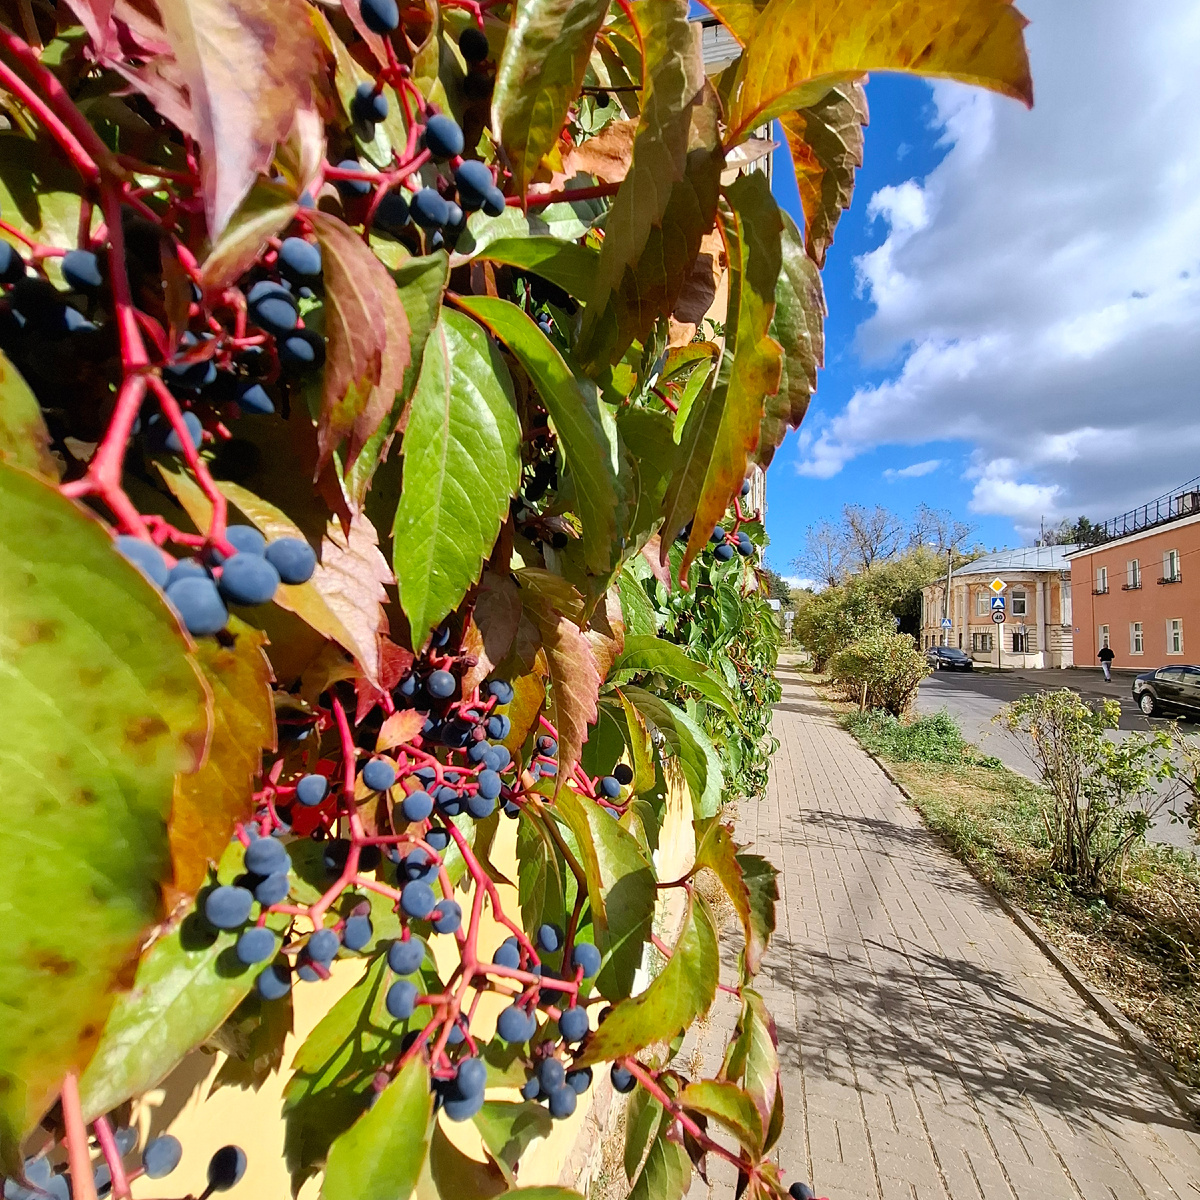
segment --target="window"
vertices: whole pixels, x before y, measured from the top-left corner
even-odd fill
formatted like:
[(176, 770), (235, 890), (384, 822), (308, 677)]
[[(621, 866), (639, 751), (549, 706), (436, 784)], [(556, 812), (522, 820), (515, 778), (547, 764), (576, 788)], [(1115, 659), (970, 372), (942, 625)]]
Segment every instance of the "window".
[(994, 648), (993, 639), (993, 634), (989, 632), (987, 633), (972, 633), (972, 652), (989, 652)]
[(1109, 627), (1106, 623), (1098, 627), (1098, 644), (1099, 648), (1109, 647), (1110, 643), (1109, 638)]
[(1167, 620), (1167, 654), (1183, 654), (1183, 648), (1182, 619), (1176, 618)]
[(1180, 559), (1178, 550), (1173, 549), (1165, 552), (1163, 556), (1163, 577), (1159, 582), (1166, 583), (1181, 582)]
[(1126, 566), (1127, 581), (1125, 587), (1126, 590), (1135, 590), (1141, 588), (1141, 581), (1140, 562), (1138, 559), (1128, 560)]
[(1026, 631), (1022, 629), (1014, 629), (1012, 633), (1012, 652), (1023, 654), (1028, 652), (1028, 635)]
[(990, 612), (990, 602), (988, 594), (986, 590), (982, 589), (976, 593), (976, 615), (980, 617), (987, 617)]
[(1108, 572), (1106, 566), (1099, 566), (1096, 570), (1094, 594), (1104, 594), (1108, 592)]
[(1011, 594), (1011, 612), (1013, 616), (1023, 616), (1027, 615), (1027, 593), (1022, 589), (1014, 589)]
[(1073, 620), (1072, 587), (1069, 579), (1060, 581), (1061, 596), (1060, 605), (1061, 610), (1060, 615), (1061, 625), (1070, 626)]
[(958, 648), (961, 650), (963, 646), (963, 636), (962, 632), (958, 632)]
[(1144, 651), (1143, 623), (1139, 622), (1132, 622), (1130, 625), (1130, 653), (1134, 655), (1142, 655)]

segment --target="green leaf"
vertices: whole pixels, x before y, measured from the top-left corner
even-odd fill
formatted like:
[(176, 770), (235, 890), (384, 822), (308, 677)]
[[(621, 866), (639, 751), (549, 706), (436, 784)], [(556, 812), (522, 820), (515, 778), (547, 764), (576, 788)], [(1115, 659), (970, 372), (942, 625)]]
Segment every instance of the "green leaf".
[(623, 568), (617, 579), (617, 585), (627, 636), (653, 636), (657, 627), (654, 608), (640, 581), (627, 568)]
[(687, 1190), (691, 1180), (692, 1165), (685, 1147), (666, 1136), (668, 1122), (664, 1113), (664, 1120), (660, 1125), (658, 1134), (652, 1143), (644, 1165), (629, 1194), (628, 1200), (679, 1200)]
[(520, 1200), (584, 1200), (580, 1193), (572, 1189), (556, 1186), (534, 1186), (536, 1187), (510, 1189), (505, 1195)]
[(439, 1123), (435, 1123), (428, 1154), (412, 1200), (486, 1200), (509, 1192), (505, 1168), (492, 1161), (483, 1162), (468, 1156), (450, 1141)]
[(514, 6), (512, 25), (497, 71), (492, 109), (493, 125), (513, 174), (513, 188), (522, 196), (543, 156), (555, 145), (570, 107), (582, 85), (595, 37), (608, 9), (607, 0), (519, 0)]
[(159, 917), (160, 888), (169, 878), (168, 818), (175, 772), (196, 769), (208, 734), (208, 702), (184, 635), (161, 595), (139, 571), (119, 556), (102, 525), (43, 480), (0, 463), (0, 579), (4, 579), (4, 602), (0, 606), (0, 655), (6, 714), (0, 725), (0, 793), (4, 798), (6, 834), (17, 848), (0, 881), (6, 940), (0, 971), (0, 1060), (10, 1084), (0, 1091), (0, 1168), (10, 1175), (20, 1167), (19, 1142), (55, 1099), (65, 1072), (85, 1067), (117, 995), (132, 982), (141, 939)]
[(749, 30), (733, 87), (726, 139), (731, 146), (772, 118), (813, 103), (833, 84), (874, 71), (909, 71), (927, 76), (950, 78), (991, 89), (1032, 104), (1032, 83), (1022, 33), (1026, 20), (1009, 0), (904, 0), (870, 0), (829, 10), (808, 0), (771, 0)]
[(678, 646), (657, 637), (634, 637), (626, 637), (624, 650), (613, 663), (609, 677), (622, 673), (638, 674), (655, 672), (676, 680), (700, 692), (704, 699), (723, 712), (736, 722), (740, 722), (735, 702), (722, 681), (689, 656)]
[(373, 1107), (331, 1145), (321, 1191), (322, 1200), (392, 1200), (409, 1195), (416, 1184), (429, 1147), (433, 1101), (427, 1063), (417, 1054), (407, 1063), (379, 1096)]
[(524, 213), (517, 206), (508, 206), (500, 216), (494, 218), (480, 211), (468, 217), (467, 228), (459, 235), (451, 260), (452, 268), (462, 265), (483, 253), (486, 247), (499, 240), (518, 240), (528, 237), (550, 237), (560, 241), (577, 241), (608, 212), (608, 202), (602, 198), (558, 203)]
[(733, 1039), (728, 1047), (721, 1072), (722, 1079), (739, 1085), (750, 1098), (758, 1112), (762, 1129), (770, 1129), (774, 1123), (779, 1083), (778, 1041), (774, 1022), (761, 995), (752, 989), (742, 988), (743, 1006)]
[[(548, 1137), (552, 1127), (552, 1121), (547, 1110), (537, 1103), (486, 1100), (481, 1110), (473, 1119), (484, 1145), (494, 1158), (510, 1168), (515, 1166), (533, 1140)], [(526, 1191), (543, 1191), (554, 1192), (558, 1189), (526, 1189)]]
[(523, 927), (536, 930), (544, 921), (558, 923), (565, 909), (564, 867), (557, 847), (542, 825), (541, 818), (523, 809), (517, 830), (518, 896)]
[(0, 462), (29, 472), (52, 484), (57, 483), (59, 476), (58, 465), (49, 450), (50, 437), (37, 401), (24, 379), (4, 353), (0, 350)]
[(503, 238), (493, 241), (477, 255), (480, 258), (525, 270), (555, 284), (574, 296), (583, 297), (587, 295), (593, 281), (598, 261), (598, 253), (590, 247), (552, 237), (527, 236)]
[(646, 723), (626, 696), (618, 689), (614, 689), (625, 717), (628, 734), (628, 742), (634, 771), (633, 790), (638, 794), (651, 790), (656, 784), (658, 762)]
[(719, 970), (717, 935), (707, 904), (696, 892), (689, 893), (688, 904), (679, 936), (671, 956), (663, 970), (641, 994), (616, 1003), (605, 1021), (593, 1033), (576, 1062), (580, 1066), (611, 1060), (633, 1054), (652, 1043), (671, 1039), (709, 1009), (716, 992)]
[(752, 936), (747, 944), (765, 949), (768, 941), (775, 928), (776, 917), (775, 906), (778, 899), (777, 868), (762, 856), (750, 854), (738, 854), (737, 863), (749, 896), (749, 922)]
[(748, 976), (756, 975), (775, 925), (775, 904), (778, 898), (777, 871), (767, 860), (755, 855), (738, 856), (729, 830), (714, 818), (703, 828), (698, 826), (699, 842), (696, 853), (695, 865), (697, 869), (708, 868), (714, 872), (724, 888), (742, 924), (745, 938), (745, 969)]
[[(225, 1021), (252, 988), (261, 968), (244, 966), (233, 951), (240, 933), (213, 931), (195, 909), (175, 928), (154, 943), (139, 965), (132, 989), (120, 996), (112, 1010), (95, 1053), (79, 1082), (85, 1120), (90, 1120), (157, 1086), (190, 1052), (211, 1036)], [(230, 844), (222, 857), (218, 880), (230, 884), (242, 871), (243, 852), (240, 844)], [(286, 927), (289, 917), (276, 914), (267, 922), (276, 932)]]
[(618, 482), (619, 450), (614, 418), (600, 402), (594, 384), (575, 375), (554, 345), (528, 316), (508, 301), (487, 297), (462, 297), (459, 304), (485, 325), (512, 352), (532, 379), (557, 433), (575, 489), (575, 503), (583, 528), (583, 543), (588, 566), (598, 574), (609, 570), (622, 505)]
[(621, 690), (641, 715), (662, 733), (667, 747), (678, 759), (687, 781), (696, 817), (713, 817), (719, 808), (724, 784), (720, 760), (707, 735), (686, 712), (642, 688), (627, 686)]
[(722, 209), (722, 229), (729, 265), (729, 289), (724, 354), (712, 389), (698, 399), (682, 436), (685, 468), (668, 491), (664, 505), (664, 538), (673, 538), (683, 526), (695, 498), (694, 523), (680, 569), (680, 579), (686, 579), (691, 561), (707, 542), (708, 534), (721, 519), (742, 483), (757, 445), (767, 396), (778, 390), (782, 367), (782, 349), (767, 333), (775, 310), (775, 291), (781, 268), (781, 217), (765, 173), (755, 171), (737, 178), (726, 191), (728, 206)]
[(630, 466), (630, 483), (627, 489), (631, 499), (628, 515), (624, 523), (625, 555), (630, 555), (643, 545), (658, 522), (663, 497), (678, 464), (679, 452), (673, 437), (672, 422), (667, 414), (631, 406), (618, 417), (618, 427)]
[(641, 962), (643, 944), (649, 937), (657, 892), (655, 875), (634, 837), (596, 803), (578, 796), (571, 789), (562, 788), (555, 799), (555, 809), (569, 824), (577, 840), (586, 877), (596, 941), (604, 959), (595, 986), (610, 1001), (630, 995), (636, 971)]
[(293, 996), (291, 992), (277, 1001), (264, 1001), (256, 990), (251, 990), (226, 1021), (207, 1042), (208, 1047), (216, 1046), (228, 1054), (213, 1082), (213, 1090), (226, 1086), (258, 1090), (267, 1079), (281, 1069), (286, 1042), (293, 1032)]
[(414, 648), (419, 648), (447, 614), (454, 610), (480, 575), (520, 482), (521, 433), (511, 380), (499, 351), (476, 322), (447, 310), (429, 338), (405, 436), (403, 486), (393, 529), (394, 564), (402, 606), (410, 624)]
[(626, 1113), (626, 1135), (623, 1156), (623, 1164), (627, 1179), (632, 1182), (643, 1160), (650, 1141), (656, 1134), (663, 1112), (663, 1105), (643, 1088), (639, 1087), (631, 1094)]
[(298, 210), (297, 200), (284, 186), (259, 179), (243, 200), (202, 264), (200, 284), (206, 294), (215, 295), (241, 277), (254, 263), (271, 238), (277, 235), (289, 225)]
[[(82, 202), (80, 177), (67, 163), (49, 139), (33, 139), (11, 131), (0, 132), (0, 213), (5, 221), (34, 241), (61, 248), (74, 248), (78, 245), (80, 216)], [(4, 237), (25, 256), (29, 249), (16, 238)]]
[(783, 353), (781, 379), (778, 391), (766, 399), (754, 461), (766, 469), (789, 429), (799, 428), (817, 384), (817, 372), (824, 360), (824, 318), (826, 311), (823, 289), (817, 264), (805, 253), (800, 234), (791, 216), (782, 211), (782, 267), (776, 287), (776, 309), (771, 324), (771, 334), (780, 344)]
[(678, 1098), (681, 1105), (692, 1112), (697, 1112), (718, 1122), (731, 1132), (751, 1155), (758, 1155), (762, 1147), (763, 1135), (762, 1119), (751, 1097), (735, 1084), (725, 1081), (707, 1079), (687, 1084)]

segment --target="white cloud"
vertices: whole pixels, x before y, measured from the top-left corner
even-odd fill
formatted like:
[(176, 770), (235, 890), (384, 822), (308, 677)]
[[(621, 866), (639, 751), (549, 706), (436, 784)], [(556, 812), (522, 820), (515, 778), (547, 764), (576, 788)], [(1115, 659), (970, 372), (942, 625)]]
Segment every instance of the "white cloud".
[(1083, 22), (1076, 7), (1051, 0), (1023, 0), (1037, 101), (1032, 113), (1010, 100), (945, 82), (932, 85), (936, 122), (949, 153), (929, 176), (882, 189), (869, 199), (867, 217), (887, 223), (886, 240), (856, 262), (859, 284), (876, 309), (858, 331), (858, 349), (868, 361), (901, 363), (880, 386), (863, 387), (801, 446), (800, 473), (826, 479), (857, 455), (883, 444), (915, 445), (960, 438), (972, 448), (973, 510), (1012, 516), (1023, 528), (1083, 512), (1099, 518), (1132, 506), (1200, 472), (1200, 413), (1194, 398), (1200, 371), (1200, 123), (1180, 116), (1200, 111), (1200, 7), (1188, 0), (1131, 6), (1124, 0), (1093, 0)]
[(884, 478), (890, 482), (899, 479), (919, 478), (933, 472), (943, 465), (943, 459), (931, 459), (911, 464), (906, 467), (898, 469), (888, 468), (883, 471)]
[(820, 586), (816, 580), (807, 577), (795, 576), (782, 576), (784, 581), (792, 590), (819, 590)]

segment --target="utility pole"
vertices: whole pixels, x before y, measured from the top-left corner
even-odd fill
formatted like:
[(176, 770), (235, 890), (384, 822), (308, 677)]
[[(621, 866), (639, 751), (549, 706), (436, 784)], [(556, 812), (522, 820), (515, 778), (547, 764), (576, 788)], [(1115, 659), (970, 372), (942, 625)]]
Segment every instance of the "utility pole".
[[(943, 610), (943, 619), (950, 619), (950, 594), (952, 578), (953, 548), (947, 549), (948, 561)], [(946, 640), (946, 632), (943, 627), (942, 636), (942, 645), (949, 644)]]

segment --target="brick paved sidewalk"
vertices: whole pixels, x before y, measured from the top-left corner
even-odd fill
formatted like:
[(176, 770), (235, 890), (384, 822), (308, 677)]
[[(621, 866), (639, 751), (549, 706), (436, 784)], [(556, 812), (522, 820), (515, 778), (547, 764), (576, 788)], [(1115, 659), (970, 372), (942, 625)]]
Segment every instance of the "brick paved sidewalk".
[[(743, 804), (738, 835), (782, 868), (777, 932), (758, 981), (779, 1024), (787, 1121), (779, 1156), (788, 1180), (807, 1179), (832, 1200), (1121, 1200), (1200, 1197), (1200, 1137), (1155, 1079), (1094, 1014), (963, 865), (949, 855), (896, 789), (792, 670), (782, 668), (783, 695), (773, 725), (780, 742), (766, 799)], [(713, 1177), (713, 1195), (733, 1195), (718, 1171)], [(697, 1181), (692, 1197), (708, 1191)]]

